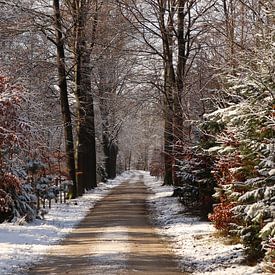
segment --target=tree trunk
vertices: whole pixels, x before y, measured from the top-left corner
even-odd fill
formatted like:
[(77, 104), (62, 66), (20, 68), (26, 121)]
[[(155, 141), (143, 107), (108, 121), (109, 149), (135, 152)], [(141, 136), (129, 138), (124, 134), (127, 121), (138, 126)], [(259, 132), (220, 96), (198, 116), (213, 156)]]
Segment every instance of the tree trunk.
[(173, 161), (173, 156), (172, 147), (173, 143), (172, 124), (171, 115), (167, 114), (166, 115), (165, 119), (164, 136), (164, 170), (165, 168), (164, 174), (165, 172), (164, 179), (164, 184), (167, 185), (173, 185), (173, 173), (172, 169)]
[(107, 176), (108, 179), (114, 179), (116, 176), (116, 166), (118, 150), (118, 146), (113, 142), (111, 140), (107, 133), (104, 131), (102, 138), (103, 138), (103, 144), (104, 158), (105, 156), (104, 163), (105, 169)]
[(77, 167), (76, 177), (77, 175), (78, 192), (81, 196), (87, 188), (88, 190), (97, 186), (96, 175), (96, 147), (95, 134), (94, 111), (93, 95), (91, 89), (91, 77), (90, 54), (90, 50), (88, 47), (85, 37), (85, 28), (86, 16), (85, 5), (83, 4), (76, 9), (76, 13), (75, 42), (75, 92), (77, 100), (78, 109), (77, 116), (78, 121), (77, 130), (77, 161), (76, 159)]
[(70, 109), (69, 105), (67, 84), (66, 75), (65, 60), (64, 41), (62, 37), (62, 28), (60, 11), (59, 0), (54, 0), (53, 2), (55, 25), (56, 46), (57, 50), (57, 62), (59, 83), (60, 97), (61, 109), (63, 121), (64, 130), (65, 146), (67, 167), (69, 171), (70, 178), (73, 182), (72, 190), (71, 191), (73, 199), (77, 196), (77, 188), (75, 170), (74, 146), (73, 133)]
[(129, 152), (128, 165), (128, 169), (126, 170), (131, 170), (131, 163), (132, 155), (132, 151)]
[(165, 162), (164, 169), (165, 169), (164, 182), (165, 185), (173, 185), (173, 145), (174, 141), (173, 134), (173, 120), (174, 116), (173, 109), (173, 90), (174, 74), (170, 64), (169, 63), (168, 67), (166, 63), (165, 76), (165, 97), (166, 97), (164, 101), (165, 106), (164, 109), (164, 118), (165, 122), (164, 131), (164, 164)]
[(185, 24), (185, 7), (184, 7), (186, 0), (178, 0), (178, 9), (177, 32), (178, 50), (177, 67), (176, 88), (174, 89), (173, 100), (174, 117), (173, 118), (173, 144), (174, 168), (173, 178), (174, 185), (180, 185), (180, 179), (178, 175), (179, 172), (178, 167), (178, 161), (181, 156), (183, 149), (184, 129), (183, 131), (184, 121), (182, 104), (181, 102), (183, 98), (184, 81), (185, 73), (185, 69), (188, 52), (188, 41), (185, 40), (188, 39), (188, 29), (186, 35), (184, 30)]
[(90, 57), (89, 52), (86, 52), (84, 47), (83, 50), (77, 54), (81, 55), (76, 66), (76, 90), (78, 105), (78, 124), (77, 131), (78, 135), (77, 148), (77, 180), (79, 187), (80, 194), (83, 194), (84, 190), (93, 188), (97, 186), (96, 177), (96, 147), (95, 134), (94, 111), (93, 97), (91, 89), (90, 62)]
[(165, 19), (166, 7), (164, 2), (160, 6), (160, 28), (162, 37), (162, 41), (164, 61), (164, 97), (164, 118), (165, 122), (164, 131), (164, 182), (165, 185), (173, 185), (173, 119), (174, 115), (173, 108), (173, 91), (175, 87), (175, 73), (173, 65), (173, 55), (172, 51), (173, 39), (173, 34), (174, 30), (173, 25), (173, 19), (174, 13), (170, 10), (167, 25), (165, 23)]
[(111, 143), (110, 147), (109, 160), (109, 175), (110, 179), (114, 179), (116, 176), (117, 166), (117, 162), (118, 146), (116, 144), (112, 143)]

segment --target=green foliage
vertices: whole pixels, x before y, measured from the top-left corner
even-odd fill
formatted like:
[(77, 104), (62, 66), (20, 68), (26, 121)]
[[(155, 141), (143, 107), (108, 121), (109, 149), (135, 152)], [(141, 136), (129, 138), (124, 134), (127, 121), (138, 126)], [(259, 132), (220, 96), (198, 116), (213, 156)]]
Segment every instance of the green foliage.
[[(202, 144), (198, 146), (190, 147), (185, 149), (181, 155), (181, 159), (177, 161), (179, 168), (178, 177), (180, 178), (181, 186), (185, 187), (188, 186), (192, 186), (199, 190), (199, 200), (196, 196), (194, 199), (196, 201), (196, 205), (202, 217), (207, 217), (212, 210), (213, 202), (212, 194), (213, 195), (216, 184), (215, 180), (212, 176), (211, 171), (213, 163), (213, 160), (206, 151), (201, 148)], [(192, 204), (192, 208), (195, 209), (194, 204)]]
[(6, 221), (10, 221), (15, 218), (15, 219), (24, 216), (26, 221), (31, 221), (36, 215), (36, 208), (35, 204), (36, 202), (36, 198), (33, 194), (33, 188), (27, 184), (25, 184), (17, 177), (10, 173), (4, 173), (0, 178), (0, 222)]
[[(238, 68), (234, 68), (234, 73), (226, 72), (226, 97), (232, 100), (227, 102), (227, 106), (205, 116), (203, 130), (207, 131), (212, 140), (213, 147), (208, 148), (208, 152), (216, 159), (212, 172), (218, 184), (214, 196), (219, 202), (210, 218), (218, 229), (224, 230), (239, 236), (247, 250), (248, 255), (254, 257), (260, 257), (266, 254), (265, 258), (270, 260), (274, 255), (274, 248), (269, 240), (274, 240), (275, 196), (275, 115), (274, 93), (275, 89), (274, 77), (274, 65), (270, 54), (274, 51), (274, 44), (271, 32), (267, 31), (263, 36), (264, 44), (255, 49), (253, 58), (250, 54), (247, 60), (244, 54)], [(235, 71), (239, 69), (240, 73)]]

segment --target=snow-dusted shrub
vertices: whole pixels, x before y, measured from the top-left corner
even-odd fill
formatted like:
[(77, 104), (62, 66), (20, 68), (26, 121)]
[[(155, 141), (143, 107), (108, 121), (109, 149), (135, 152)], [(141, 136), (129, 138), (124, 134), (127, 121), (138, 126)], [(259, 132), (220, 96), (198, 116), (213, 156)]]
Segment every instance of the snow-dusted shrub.
[(28, 221), (32, 220), (36, 215), (36, 198), (33, 193), (31, 187), (27, 184), (22, 183), (19, 178), (9, 173), (4, 173), (0, 178), (0, 223), (6, 220), (9, 221), (25, 216), (25, 219)]
[(106, 169), (104, 168), (103, 164), (99, 164), (97, 168), (97, 174), (99, 177), (101, 182), (107, 182), (108, 178), (107, 177)]
[(12, 218), (13, 208), (13, 201), (9, 193), (6, 192), (2, 189), (0, 189), (0, 223), (4, 222), (5, 220), (9, 220)]
[(187, 148), (181, 153), (181, 159), (177, 161), (178, 165), (178, 171), (177, 175), (180, 180), (182, 186), (193, 186), (199, 190), (199, 196), (197, 197), (194, 192), (194, 200), (192, 206), (194, 209), (194, 202), (200, 211), (200, 214), (207, 217), (208, 213), (212, 211), (213, 200), (212, 196), (214, 192), (214, 187), (216, 186), (216, 182), (211, 173), (211, 169), (214, 162), (207, 152), (202, 149), (202, 144)]
[[(227, 223), (230, 233), (239, 235), (250, 256), (259, 257), (265, 253), (274, 254), (271, 241), (274, 237), (273, 225), (275, 218), (275, 136), (275, 102), (274, 53), (275, 49), (274, 38), (274, 31), (267, 26), (263, 25), (262, 30), (257, 37), (259, 43), (253, 50), (253, 55), (250, 51), (247, 56), (243, 52), (231, 73), (226, 71), (224, 90), (227, 100), (219, 105), (223, 107), (205, 116), (206, 122), (210, 125), (219, 125), (216, 132), (207, 131), (215, 140), (215, 145), (208, 150), (217, 159), (213, 172), (218, 184), (215, 195), (220, 201), (219, 208), (224, 201), (235, 206), (229, 210), (232, 220)], [(217, 224), (219, 219), (216, 214)], [(267, 260), (271, 258), (266, 256)]]
[(58, 188), (53, 185), (53, 181), (52, 177), (48, 176), (43, 176), (39, 178), (34, 182), (36, 192), (40, 198), (51, 200), (49, 199), (54, 199), (58, 193)]
[(29, 125), (24, 121), (20, 115), (20, 108), (23, 101), (24, 89), (19, 85), (10, 83), (10, 81), (5, 77), (0, 76), (0, 223), (6, 220), (10, 221), (15, 218), (24, 216), (28, 219), (32, 219), (35, 215), (35, 206), (33, 203), (33, 199), (31, 190), (26, 190), (23, 182), (26, 175), (20, 164), (18, 157), (24, 146), (24, 140), (29, 133)]
[[(220, 202), (210, 219), (215, 222), (216, 226), (220, 229), (221, 219), (224, 215), (222, 210), (222, 205), (226, 204), (226, 210), (232, 203), (236, 204), (227, 214), (225, 220), (228, 226), (228, 230), (239, 235), (250, 253), (258, 256), (263, 252), (261, 244), (263, 240), (259, 233), (264, 226), (275, 219), (274, 202), (275, 194), (273, 170), (274, 168), (274, 149), (273, 129), (270, 124), (273, 103), (267, 92), (262, 103), (258, 102), (251, 96), (243, 97), (242, 101), (225, 109), (210, 115), (208, 118), (225, 123), (225, 128), (220, 134), (216, 136), (218, 147), (210, 149), (211, 153), (214, 154), (217, 160), (213, 170), (213, 174), (218, 182), (215, 197), (219, 198)], [(251, 85), (246, 88), (251, 92)], [(239, 94), (239, 87), (234, 93)], [(244, 93), (243, 86), (241, 92)]]
[(44, 174), (50, 169), (46, 169), (46, 165), (42, 162), (38, 160), (29, 160), (27, 163), (26, 167), (29, 177), (30, 184), (29, 184), (35, 194), (36, 198), (37, 205), (38, 211), (40, 207), (40, 202), (42, 199), (43, 207), (45, 207), (45, 203), (47, 199), (50, 203), (52, 199), (58, 200), (57, 199), (57, 197), (60, 191), (67, 191), (66, 187), (63, 186), (67, 185), (64, 183), (60, 184), (62, 183), (57, 184), (55, 181), (54, 176)]

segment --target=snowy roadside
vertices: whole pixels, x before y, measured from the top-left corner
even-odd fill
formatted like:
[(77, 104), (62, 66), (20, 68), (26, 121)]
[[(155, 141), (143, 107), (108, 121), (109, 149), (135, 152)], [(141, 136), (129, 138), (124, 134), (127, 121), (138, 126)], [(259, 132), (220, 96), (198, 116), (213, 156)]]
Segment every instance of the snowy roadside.
[(241, 264), (244, 257), (243, 248), (241, 244), (233, 245), (226, 245), (221, 237), (215, 237), (215, 230), (211, 223), (201, 221), (197, 218), (183, 215), (183, 206), (179, 203), (177, 198), (171, 196), (173, 192), (173, 187), (169, 186), (161, 186), (162, 182), (158, 181), (145, 172), (138, 172), (143, 174), (145, 183), (153, 193), (149, 199), (149, 204), (152, 216), (159, 232), (163, 236), (171, 240), (171, 247), (174, 253), (178, 256), (181, 269), (194, 274), (212, 274), (219, 275), (223, 274), (230, 275), (242, 275), (263, 274), (258, 266), (253, 267)]
[(130, 174), (126, 172), (114, 180), (99, 184), (97, 188), (89, 192), (82, 197), (72, 200), (65, 204), (55, 204), (43, 220), (38, 220), (26, 225), (19, 225), (7, 223), (0, 224), (0, 275), (20, 274), (20, 271), (30, 265), (42, 259), (45, 254), (53, 245), (57, 245), (67, 234), (71, 232), (74, 227), (82, 220), (90, 209), (93, 208), (96, 203), (109, 193), (112, 188), (120, 184), (125, 178), (129, 178)]

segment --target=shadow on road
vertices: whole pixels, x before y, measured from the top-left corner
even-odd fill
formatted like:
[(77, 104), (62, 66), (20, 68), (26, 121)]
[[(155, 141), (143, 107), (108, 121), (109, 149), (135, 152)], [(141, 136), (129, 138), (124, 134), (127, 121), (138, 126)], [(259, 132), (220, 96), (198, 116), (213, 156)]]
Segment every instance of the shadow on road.
[(166, 245), (156, 233), (149, 220), (146, 205), (146, 199), (148, 195), (148, 191), (142, 181), (142, 177), (138, 177), (135, 183), (131, 178), (131, 183), (125, 182), (112, 190), (112, 193), (97, 203), (95, 207), (78, 226), (61, 244), (51, 251), (49, 255), (40, 263), (28, 270), (27, 274), (31, 275), (46, 274), (149, 274), (183, 274), (177, 267), (175, 259)]

